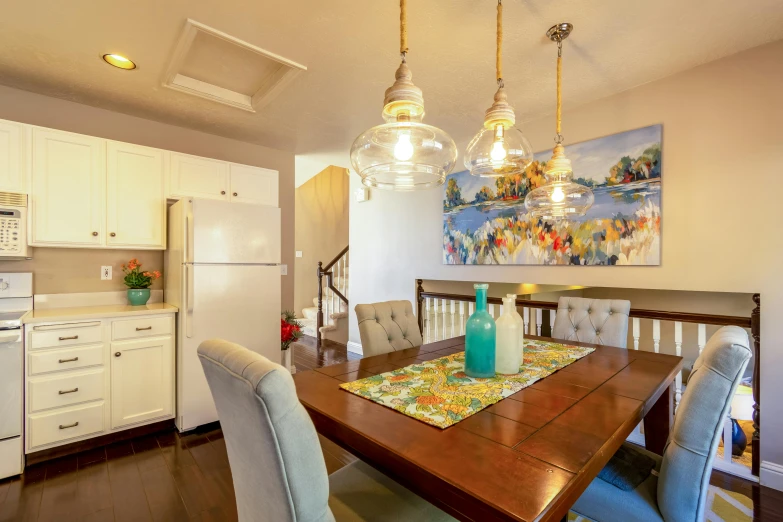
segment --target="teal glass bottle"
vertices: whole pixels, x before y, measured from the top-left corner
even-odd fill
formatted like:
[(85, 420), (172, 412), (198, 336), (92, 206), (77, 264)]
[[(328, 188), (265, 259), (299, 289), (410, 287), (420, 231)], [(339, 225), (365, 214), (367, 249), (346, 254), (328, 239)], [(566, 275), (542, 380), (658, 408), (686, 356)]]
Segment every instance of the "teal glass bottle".
[(496, 338), (496, 328), (494, 319), (487, 311), (487, 294), (488, 284), (475, 284), (476, 296), (476, 310), (467, 321), (466, 330), (465, 372), (468, 376), (476, 378), (490, 378), (495, 376)]

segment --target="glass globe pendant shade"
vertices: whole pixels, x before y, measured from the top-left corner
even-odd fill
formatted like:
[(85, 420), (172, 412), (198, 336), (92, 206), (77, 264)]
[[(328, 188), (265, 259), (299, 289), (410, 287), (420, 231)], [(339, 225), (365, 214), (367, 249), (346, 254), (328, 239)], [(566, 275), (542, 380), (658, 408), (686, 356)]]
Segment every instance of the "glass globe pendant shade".
[(453, 170), (457, 159), (457, 146), (447, 133), (436, 127), (422, 123), (424, 108), (421, 90), (412, 83), (412, 74), (404, 61), (397, 70), (395, 83), (385, 92), (383, 115), (386, 123), (371, 128), (361, 134), (353, 143), (350, 154), (352, 166), (360, 176), (364, 185), (373, 188), (404, 191), (430, 188), (444, 184), (446, 175)]
[(473, 138), (465, 151), (464, 164), (472, 175), (482, 177), (495, 177), (523, 171), (531, 162), (533, 158), (532, 148), (520, 130), (516, 126), (504, 127), (501, 123), (491, 127), (484, 126)]
[(594, 194), (590, 188), (572, 181), (573, 174), (570, 161), (565, 157), (562, 145), (558, 143), (555, 148), (553, 156), (546, 166), (545, 173), (547, 183), (529, 192), (525, 198), (525, 205), (530, 217), (547, 220), (556, 220), (584, 216), (594, 202)]

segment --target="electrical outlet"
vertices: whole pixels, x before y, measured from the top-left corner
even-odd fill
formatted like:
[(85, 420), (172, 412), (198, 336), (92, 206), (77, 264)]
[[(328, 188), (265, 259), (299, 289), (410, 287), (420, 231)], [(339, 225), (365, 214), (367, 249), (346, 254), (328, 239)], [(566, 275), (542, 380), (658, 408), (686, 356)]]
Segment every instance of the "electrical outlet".
[(280, 265), (281, 271), (281, 275), (287, 275), (287, 266), (286, 264), (282, 264)]
[(302, 258), (303, 256), (303, 251), (296, 250), (295, 253), (296, 258)]
[(101, 269), (101, 280), (111, 280), (112, 278), (112, 266), (102, 266)]

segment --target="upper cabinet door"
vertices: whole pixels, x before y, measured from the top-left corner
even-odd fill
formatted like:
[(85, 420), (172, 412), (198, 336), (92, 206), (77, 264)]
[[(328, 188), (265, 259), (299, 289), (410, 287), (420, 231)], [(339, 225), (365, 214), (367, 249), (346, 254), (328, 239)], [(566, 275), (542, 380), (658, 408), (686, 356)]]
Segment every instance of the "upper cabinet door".
[(171, 152), (171, 167), (169, 197), (173, 198), (186, 197), (205, 198), (209, 199), (228, 200), (229, 181), (228, 162)]
[(29, 127), (20, 123), (0, 120), (0, 191), (9, 192), (28, 193), (27, 175), (29, 148)]
[(231, 198), (232, 202), (250, 203), (278, 207), (278, 172), (273, 170), (237, 164), (230, 164)]
[(165, 185), (166, 151), (119, 142), (109, 141), (107, 149), (107, 246), (121, 248), (166, 249), (166, 206)]
[(106, 140), (77, 134), (35, 127), (32, 134), (33, 148), (32, 181), (32, 222), (31, 245), (36, 246), (102, 246), (104, 242)]

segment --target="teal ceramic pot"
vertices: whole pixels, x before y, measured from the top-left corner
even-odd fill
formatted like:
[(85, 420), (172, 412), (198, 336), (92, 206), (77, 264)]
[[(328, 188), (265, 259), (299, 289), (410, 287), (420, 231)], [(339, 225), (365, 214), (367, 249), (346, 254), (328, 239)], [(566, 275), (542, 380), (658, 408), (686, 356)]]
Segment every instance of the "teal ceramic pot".
[(488, 284), (477, 284), (473, 286), (476, 291), (476, 310), (467, 321), (466, 330), (465, 353), (465, 372), (468, 376), (476, 378), (490, 378), (495, 376), (496, 336), (496, 327), (494, 319), (487, 311), (487, 294)]
[(146, 305), (150, 297), (150, 288), (144, 289), (128, 289), (127, 291), (128, 299), (131, 305), (134, 306)]

